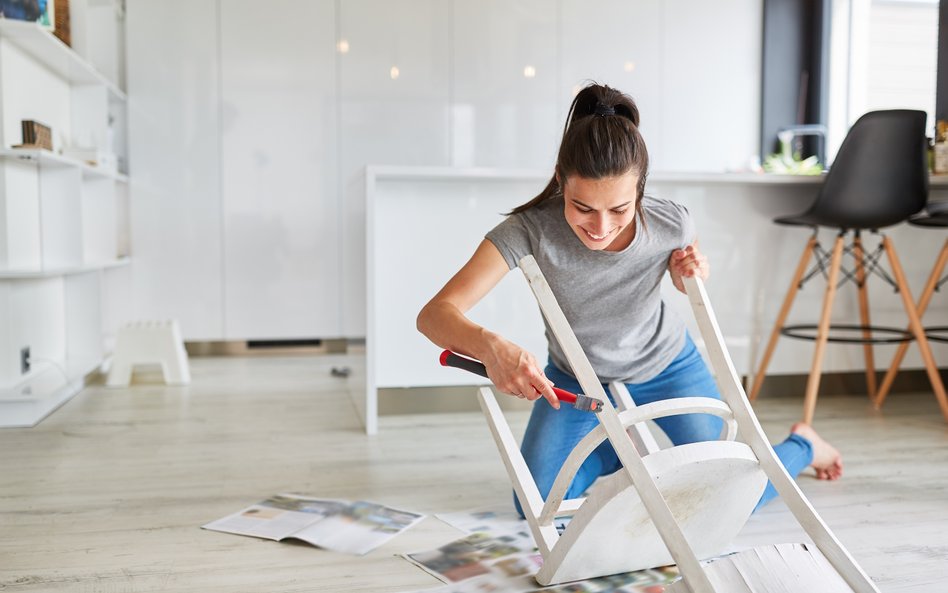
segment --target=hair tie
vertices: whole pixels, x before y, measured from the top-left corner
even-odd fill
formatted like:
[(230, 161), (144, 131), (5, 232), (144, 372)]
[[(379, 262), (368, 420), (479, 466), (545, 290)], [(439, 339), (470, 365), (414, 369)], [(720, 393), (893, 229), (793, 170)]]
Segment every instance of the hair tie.
[(614, 107), (601, 103), (597, 103), (593, 111), (593, 115), (603, 117), (617, 115)]

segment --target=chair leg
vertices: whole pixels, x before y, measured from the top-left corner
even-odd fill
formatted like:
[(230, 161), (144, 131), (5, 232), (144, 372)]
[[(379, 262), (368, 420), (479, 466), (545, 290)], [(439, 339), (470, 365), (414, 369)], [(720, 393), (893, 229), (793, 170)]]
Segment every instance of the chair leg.
[(816, 343), (812, 366), (808, 379), (804, 402), (804, 410), (803, 421), (808, 424), (812, 423), (821, 376), (822, 360), (828, 338), (833, 303), (836, 292), (836, 285), (840, 269), (844, 244), (844, 234), (840, 233), (837, 237), (833, 249), (821, 316), (817, 331)]
[(479, 402), (497, 446), (532, 533), (538, 546), (545, 556), (552, 549), (559, 537), (554, 525), (540, 526), (537, 520), (543, 509), (544, 501), (539, 491), (514, 437), (498, 405), (491, 389), (484, 386), (478, 390)]
[[(863, 259), (864, 253), (860, 237), (857, 231), (854, 240), (854, 254), (856, 262), (856, 278), (859, 288), (858, 293), (861, 324), (865, 327), (871, 326), (870, 318), (867, 286)], [(867, 341), (863, 346), (868, 397), (871, 401), (875, 400), (877, 384), (873, 348), (872, 344)], [(864, 329), (862, 333), (864, 339), (871, 339), (873, 333), (868, 329)]]
[[(627, 431), (633, 442), (636, 449), (642, 457), (659, 451), (660, 447), (648, 426), (645, 422), (639, 422), (629, 427)], [(635, 408), (636, 406), (625, 384), (619, 381), (609, 383), (609, 389), (616, 402), (618, 411), (622, 412)]]
[(817, 239), (814, 235), (808, 242), (800, 259), (793, 278), (787, 292), (771, 334), (759, 367), (755, 375), (749, 396), (749, 401), (754, 401), (757, 397), (764, 381), (767, 368), (774, 351), (782, 329), (789, 313), (796, 295), (799, 290), (799, 285), (817, 243)]
[(945, 420), (948, 421), (948, 398), (936, 364), (918, 314), (902, 269), (894, 248), (888, 238), (884, 236), (883, 243), (894, 275), (898, 284), (904, 307), (908, 316), (911, 330), (918, 344), (931, 383)]
[[(724, 345), (724, 341), (702, 283), (699, 278), (685, 278), (685, 284), (695, 317), (706, 347), (710, 363), (719, 384), (722, 397), (732, 411), (742, 438), (756, 455), (762, 468), (797, 521), (827, 559), (855, 593), (880, 593), (876, 586), (832, 532), (810, 503), (774, 452), (743, 392), (736, 371)], [(719, 589), (719, 593), (724, 593), (726, 589)]]
[[(920, 320), (925, 312), (948, 260), (948, 240), (946, 240), (933, 268), (916, 309)], [(911, 342), (903, 342), (899, 346), (876, 396), (874, 403), (876, 410), (880, 409), (892, 385)], [(906, 331), (911, 331), (910, 326)]]

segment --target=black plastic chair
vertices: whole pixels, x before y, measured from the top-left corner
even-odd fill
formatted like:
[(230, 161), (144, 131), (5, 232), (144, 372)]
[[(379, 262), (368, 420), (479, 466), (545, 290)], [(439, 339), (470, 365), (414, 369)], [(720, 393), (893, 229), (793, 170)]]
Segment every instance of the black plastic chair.
[[(923, 316), (935, 291), (939, 290), (948, 280), (948, 276), (941, 276), (948, 262), (948, 240), (947, 238), (936, 260), (916, 307), (919, 318)], [(911, 225), (926, 228), (948, 229), (948, 202), (930, 203), (924, 212), (911, 216), (908, 221)], [(909, 346), (908, 341), (900, 345), (885, 376), (876, 396), (876, 407), (881, 407), (894, 381)], [(948, 343), (948, 326), (925, 326), (925, 332), (927, 340)]]
[[(813, 233), (805, 248), (782, 306), (752, 386), (750, 400), (757, 398), (779, 335), (816, 341), (816, 345), (804, 402), (804, 422), (812, 422), (821, 375), (822, 359), (827, 342), (863, 343), (869, 397), (876, 402), (876, 378), (872, 344), (918, 341), (929, 376), (945, 417), (948, 421), (948, 399), (892, 242), (878, 230), (903, 222), (926, 206), (929, 185), (925, 131), (926, 113), (913, 110), (887, 110), (865, 113), (850, 129), (814, 202), (805, 213), (774, 219), (777, 224), (811, 227)], [(873, 274), (888, 282), (900, 293), (909, 321), (909, 330), (871, 325), (866, 280)], [(806, 282), (819, 274), (826, 278), (828, 284), (818, 325), (784, 325), (797, 292)], [(860, 325), (833, 325), (829, 322), (837, 288), (849, 281), (854, 281), (859, 289)], [(818, 242), (819, 227), (839, 229), (832, 250), (828, 252)], [(881, 240), (876, 250), (868, 255), (864, 250), (861, 234), (864, 230), (879, 235)], [(854, 270), (842, 269), (843, 254), (853, 256)], [(891, 275), (880, 266), (883, 253), (888, 257)], [(817, 263), (807, 272), (809, 261), (815, 254)], [(847, 246), (846, 239), (851, 232), (852, 240)]]

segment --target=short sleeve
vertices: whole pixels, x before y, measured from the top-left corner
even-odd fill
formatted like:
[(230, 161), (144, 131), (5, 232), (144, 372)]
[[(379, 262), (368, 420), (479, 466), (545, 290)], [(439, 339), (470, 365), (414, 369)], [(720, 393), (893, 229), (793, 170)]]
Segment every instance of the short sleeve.
[(521, 214), (514, 214), (509, 216), (492, 230), (487, 233), (485, 238), (491, 242), (500, 252), (510, 269), (516, 268), (523, 257), (532, 253), (528, 230)]
[(698, 231), (695, 227), (695, 222), (687, 208), (683, 206), (681, 206), (682, 213), (681, 226), (682, 233), (684, 234), (686, 245), (692, 245), (698, 237)]
[(680, 217), (680, 228), (682, 240), (682, 247), (693, 244), (697, 237), (697, 231), (692, 217), (686, 206), (674, 202), (670, 202), (678, 213)]

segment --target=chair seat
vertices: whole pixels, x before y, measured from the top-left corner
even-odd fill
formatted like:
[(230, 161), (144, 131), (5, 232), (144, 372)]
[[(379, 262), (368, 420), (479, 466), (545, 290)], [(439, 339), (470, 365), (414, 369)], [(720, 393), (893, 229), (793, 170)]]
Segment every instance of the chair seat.
[(791, 226), (819, 226), (819, 222), (813, 220), (803, 215), (795, 215), (791, 216), (784, 216), (773, 219), (773, 222), (777, 224)]
[[(729, 441), (709, 441), (678, 446), (648, 455), (643, 460), (698, 558), (708, 558), (722, 553), (744, 525), (762, 495), (767, 479), (751, 449), (744, 443)], [(675, 564), (626, 471), (620, 471), (601, 479), (569, 523), (536, 577), (541, 586)]]
[(948, 227), (948, 211), (937, 211), (933, 213), (930, 209), (929, 211), (916, 214), (909, 218), (908, 222), (912, 225), (926, 227), (931, 227), (944, 228)]
[(805, 214), (796, 214), (792, 216), (779, 216), (774, 219), (774, 223), (789, 226), (825, 226), (820, 221), (813, 217)]
[(801, 214), (774, 218), (773, 222), (780, 225), (795, 226), (821, 227), (845, 229), (873, 230), (892, 226), (904, 222), (906, 217), (900, 215), (896, 216), (860, 216), (855, 213), (849, 213), (845, 215), (833, 216), (826, 213), (806, 212)]

